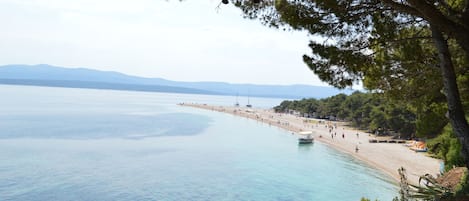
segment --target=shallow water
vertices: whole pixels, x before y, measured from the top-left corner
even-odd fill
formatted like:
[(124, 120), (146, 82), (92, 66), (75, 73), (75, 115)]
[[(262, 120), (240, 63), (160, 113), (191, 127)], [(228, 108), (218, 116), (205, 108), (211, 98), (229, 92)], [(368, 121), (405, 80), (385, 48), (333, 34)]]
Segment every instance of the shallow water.
[[(212, 96), (58, 88), (7, 86), (0, 86), (0, 92), (4, 98), (0, 99), (0, 200), (339, 200), (359, 200), (363, 197), (390, 201), (397, 193), (397, 187), (388, 176), (344, 154), (319, 143), (299, 147), (295, 137), (283, 130), (240, 117), (192, 108), (177, 106), (178, 102), (192, 102), (225, 105), (234, 104), (235, 97)], [(277, 104), (282, 100), (250, 98), (251, 103), (255, 106), (268, 107)]]

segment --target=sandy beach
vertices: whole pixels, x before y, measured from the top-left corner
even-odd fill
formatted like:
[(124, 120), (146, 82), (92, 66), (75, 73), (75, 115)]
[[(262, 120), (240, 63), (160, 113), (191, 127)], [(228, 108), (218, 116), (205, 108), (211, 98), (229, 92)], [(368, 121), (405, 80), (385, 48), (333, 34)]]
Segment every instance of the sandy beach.
[[(435, 176), (439, 173), (440, 160), (429, 157), (424, 153), (418, 153), (401, 144), (393, 143), (369, 143), (369, 139), (376, 139), (373, 135), (348, 127), (344, 126), (344, 123), (337, 122), (328, 122), (323, 120), (319, 124), (319, 120), (309, 119), (292, 115), (276, 113), (272, 110), (252, 108), (236, 107), (218, 106), (202, 104), (190, 104), (184, 103), (180, 106), (186, 106), (226, 113), (255, 120), (281, 128), (291, 132), (310, 131), (314, 131), (315, 141), (329, 145), (331, 147), (349, 154), (380, 170), (389, 175), (398, 182), (400, 178), (397, 170), (402, 166), (406, 169), (409, 182), (417, 184), (420, 176), (428, 173)], [(329, 131), (331, 127), (335, 126), (334, 123), (338, 126), (332, 129), (331, 134)], [(336, 133), (334, 137), (330, 135)], [(329, 123), (330, 126), (326, 127)]]

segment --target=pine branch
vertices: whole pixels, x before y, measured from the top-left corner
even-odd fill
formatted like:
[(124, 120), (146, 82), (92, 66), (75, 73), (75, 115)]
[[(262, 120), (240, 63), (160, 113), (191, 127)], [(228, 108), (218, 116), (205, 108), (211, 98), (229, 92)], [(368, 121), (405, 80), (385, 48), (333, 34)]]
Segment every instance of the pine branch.
[(389, 6), (394, 9), (397, 10), (407, 13), (411, 15), (418, 16), (420, 16), (420, 13), (414, 8), (408, 5), (396, 2), (392, 0), (381, 0), (384, 4)]

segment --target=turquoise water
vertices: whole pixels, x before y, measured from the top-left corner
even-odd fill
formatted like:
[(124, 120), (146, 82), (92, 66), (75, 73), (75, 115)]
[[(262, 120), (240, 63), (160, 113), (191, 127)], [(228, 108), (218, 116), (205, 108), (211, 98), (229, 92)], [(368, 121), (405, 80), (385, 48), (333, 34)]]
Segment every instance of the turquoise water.
[[(224, 105), (232, 105), (236, 97), (210, 96), (59, 88), (0, 86), (0, 168), (0, 200), (232, 200), (317, 200), (358, 201), (363, 196), (374, 199), (391, 200), (397, 193), (397, 188), (390, 178), (350, 157), (319, 143), (308, 146), (298, 146), (296, 138), (288, 132), (255, 121), (226, 114), (185, 107), (177, 106), (178, 102), (194, 102)], [(281, 100), (251, 98), (250, 102), (255, 106), (268, 107), (278, 104)]]

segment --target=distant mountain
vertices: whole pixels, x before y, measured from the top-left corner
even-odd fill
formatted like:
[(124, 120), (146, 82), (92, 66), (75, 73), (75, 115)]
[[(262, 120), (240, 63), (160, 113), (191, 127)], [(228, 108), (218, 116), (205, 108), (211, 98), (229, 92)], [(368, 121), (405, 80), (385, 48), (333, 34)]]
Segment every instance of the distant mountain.
[(0, 66), (0, 84), (36, 85), (41, 86), (69, 87), (78, 88), (91, 88), (104, 89), (127, 90), (146, 91), (203, 94), (230, 95), (283, 98), (294, 99), (315, 97), (313, 98), (322, 98), (332, 96), (341, 93), (350, 94), (353, 90), (340, 90), (330, 87), (303, 85), (265, 85), (243, 84), (232, 84), (220, 82), (182, 82), (167, 80), (159, 78), (148, 78), (126, 75), (121, 73), (109, 71), (101, 71), (83, 68), (64, 68), (42, 64), (40, 65), (12, 65)]
[(0, 84), (19, 85), (42, 86), (57, 87), (78, 88), (101, 89), (122, 90), (135, 91), (158, 92), (176, 93), (197, 94), (222, 95), (222, 94), (214, 92), (189, 88), (155, 85), (138, 85), (134, 84), (112, 83), (101, 82), (85, 81), (63, 80), (45, 80), (23, 79), (4, 79), (0, 78)]

